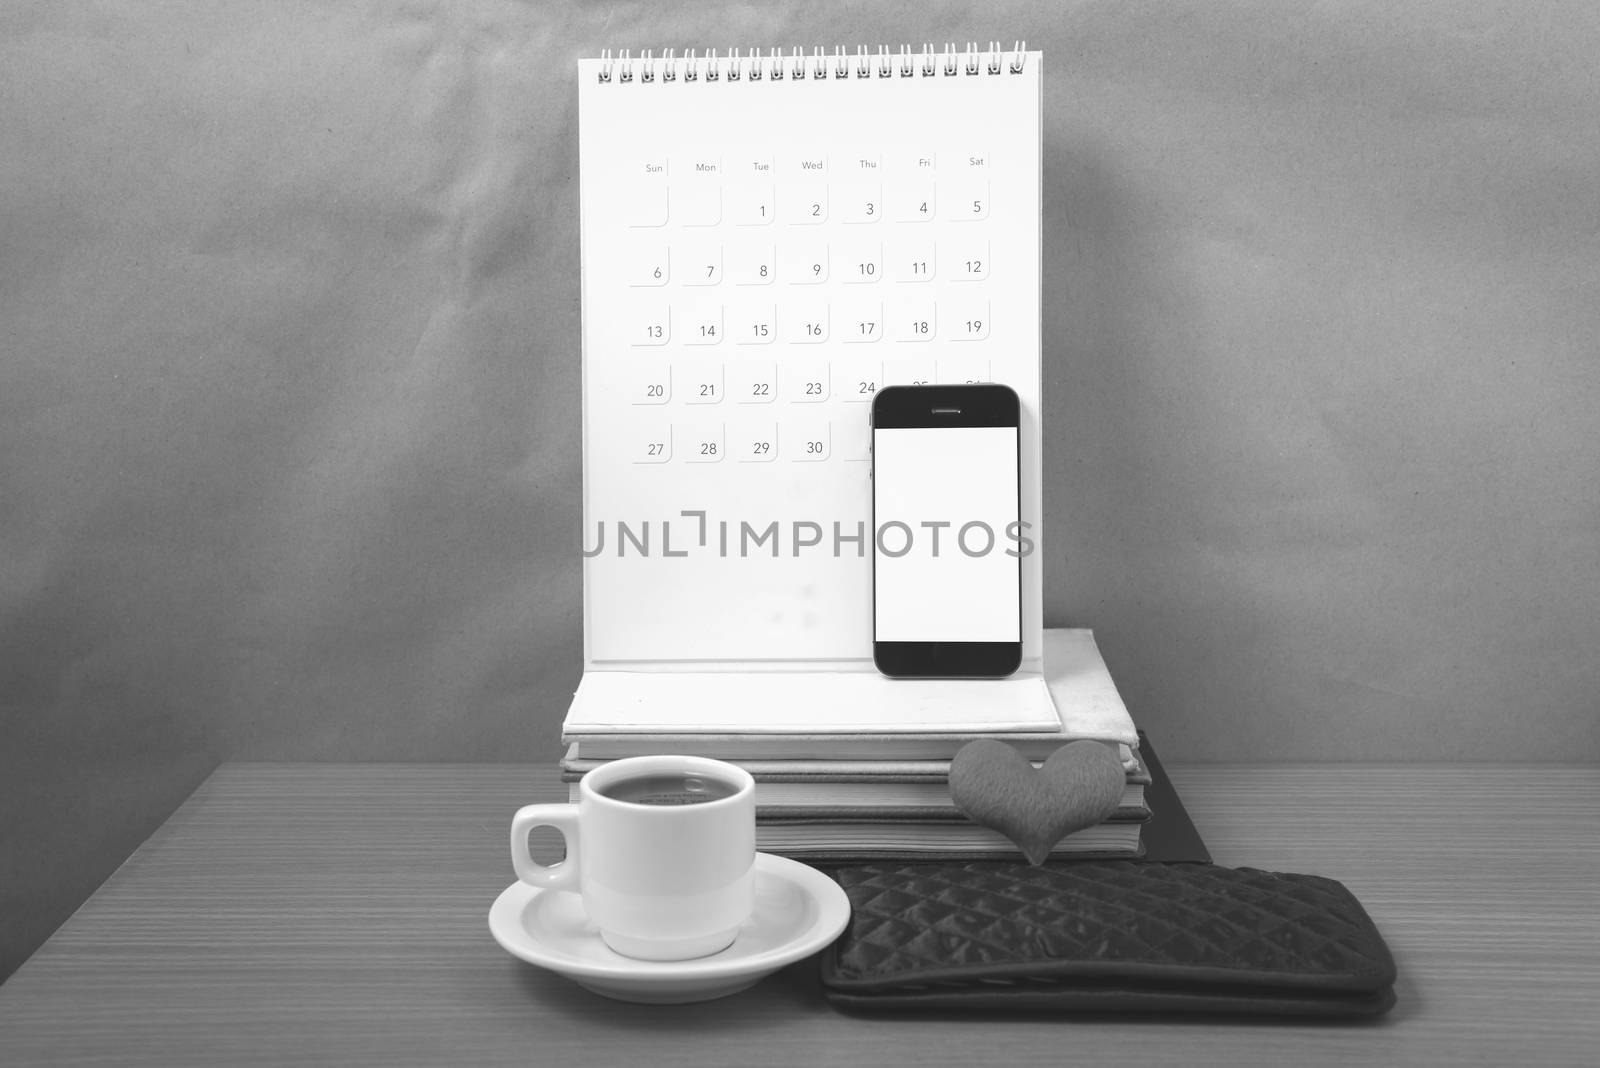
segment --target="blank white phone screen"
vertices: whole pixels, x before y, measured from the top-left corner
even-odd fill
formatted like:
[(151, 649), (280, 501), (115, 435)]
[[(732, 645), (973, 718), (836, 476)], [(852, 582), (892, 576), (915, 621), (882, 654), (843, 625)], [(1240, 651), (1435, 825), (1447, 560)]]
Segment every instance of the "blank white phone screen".
[(1016, 427), (954, 427), (950, 428), (887, 428), (874, 431), (873, 474), (875, 509), (875, 639), (879, 641), (1020, 642), (1020, 598), (1018, 432)]

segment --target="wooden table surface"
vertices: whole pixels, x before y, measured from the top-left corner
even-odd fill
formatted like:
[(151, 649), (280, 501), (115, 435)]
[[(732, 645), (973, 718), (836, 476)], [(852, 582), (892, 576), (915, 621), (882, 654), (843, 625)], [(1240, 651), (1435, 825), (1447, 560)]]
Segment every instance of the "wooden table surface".
[(507, 821), (517, 804), (562, 797), (553, 766), (223, 765), (0, 991), (0, 1063), (207, 1064), (269, 1063), (687, 1065), (1022, 1065), (1031, 1063), (1232, 1065), (1597, 1064), (1600, 1052), (1600, 768), (1478, 766), (1176, 766), (1171, 775), (1218, 863), (1314, 872), (1341, 879), (1363, 900), (1392, 947), (1400, 970), (1397, 1009), (1378, 1023), (1319, 1024), (1120, 1019), (871, 1019), (839, 1015), (822, 999), (812, 958), (730, 999), (686, 1007), (615, 1004), (508, 956), (489, 938), (487, 907), (513, 877), (505, 851)]

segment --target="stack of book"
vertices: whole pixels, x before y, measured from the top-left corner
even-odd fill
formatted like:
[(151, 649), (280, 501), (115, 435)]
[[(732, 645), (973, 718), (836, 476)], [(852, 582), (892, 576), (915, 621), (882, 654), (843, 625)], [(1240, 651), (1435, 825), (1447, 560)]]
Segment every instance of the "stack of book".
[(948, 789), (949, 764), (961, 747), (979, 737), (1000, 738), (1037, 764), (1067, 742), (1089, 738), (1113, 749), (1125, 765), (1126, 779), (1121, 805), (1108, 820), (1065, 837), (1055, 848), (1056, 857), (1133, 856), (1141, 851), (1141, 827), (1150, 815), (1145, 796), (1151, 770), (1140, 757), (1138, 734), (1088, 630), (1051, 630), (1045, 638), (1045, 677), (1060, 723), (1045, 729), (989, 729), (979, 708), (962, 721), (943, 716), (936, 722), (899, 722), (890, 730), (868, 722), (860, 731), (819, 715), (824, 727), (769, 729), (753, 711), (749, 730), (699, 729), (691, 716), (627, 717), (576, 702), (563, 727), (562, 774), (574, 799), (581, 775), (612, 759), (670, 752), (712, 757), (743, 766), (756, 780), (757, 844), (762, 851), (818, 862), (868, 858), (1016, 858), (1020, 852), (999, 833), (971, 822), (953, 806)]

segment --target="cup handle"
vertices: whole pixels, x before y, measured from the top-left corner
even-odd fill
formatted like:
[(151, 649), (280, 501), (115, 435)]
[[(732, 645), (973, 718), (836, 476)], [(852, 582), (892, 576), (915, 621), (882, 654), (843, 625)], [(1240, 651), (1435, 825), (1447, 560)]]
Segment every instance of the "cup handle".
[[(579, 822), (577, 804), (542, 804), (525, 806), (514, 815), (510, 832), (510, 847), (513, 865), (520, 880), (531, 885), (548, 889), (575, 889), (578, 881)], [(544, 866), (533, 860), (528, 847), (528, 834), (534, 827), (551, 826), (561, 833), (565, 841), (566, 857), (558, 866)]]

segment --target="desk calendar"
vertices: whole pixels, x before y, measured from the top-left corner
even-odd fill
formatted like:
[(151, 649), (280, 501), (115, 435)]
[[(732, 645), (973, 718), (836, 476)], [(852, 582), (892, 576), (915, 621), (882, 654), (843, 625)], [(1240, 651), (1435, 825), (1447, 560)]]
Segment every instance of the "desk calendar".
[[(879, 386), (898, 383), (1001, 381), (1022, 398), (1022, 516), (1031, 549), (1040, 536), (1040, 54), (995, 46), (957, 49), (607, 54), (579, 63), (586, 677), (580, 692), (618, 709), (639, 673), (744, 676), (658, 683), (715, 704), (720, 683), (736, 704), (776, 690), (851, 704), (851, 686), (890, 692), (926, 711), (960, 687), (884, 682), (871, 665), (870, 402)], [(1006, 690), (1030, 694), (994, 718), (1017, 730), (1056, 723), (1042, 679), (1041, 561), (1036, 551), (1023, 558), (1024, 671)], [(780, 686), (759, 676), (793, 672)]]

